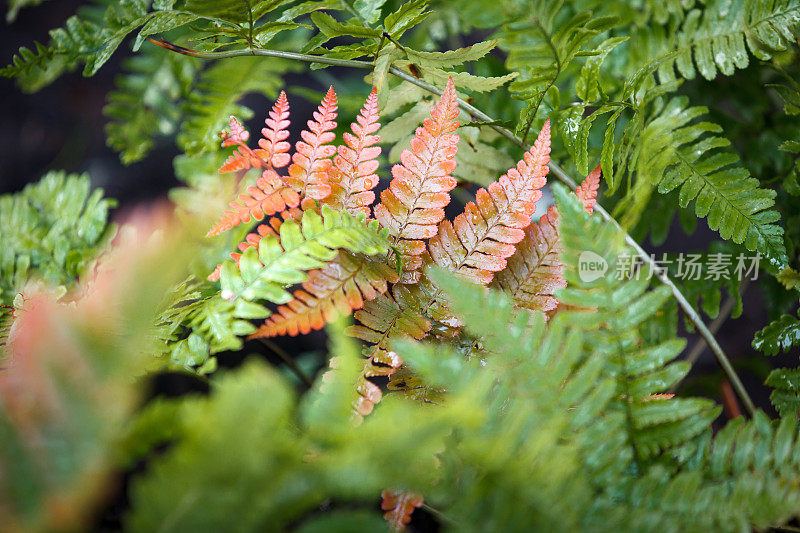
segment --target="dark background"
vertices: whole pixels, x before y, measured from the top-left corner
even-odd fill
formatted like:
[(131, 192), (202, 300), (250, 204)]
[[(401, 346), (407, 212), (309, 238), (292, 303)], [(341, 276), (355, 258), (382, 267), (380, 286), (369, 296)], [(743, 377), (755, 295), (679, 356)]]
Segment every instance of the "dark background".
[[(16, 192), (51, 169), (89, 173), (94, 184), (105, 189), (107, 196), (118, 199), (121, 208), (164, 196), (169, 189), (177, 185), (172, 169), (172, 158), (179, 153), (172, 139), (162, 139), (146, 160), (127, 166), (123, 165), (116, 154), (105, 145), (103, 106), (129, 47), (124, 43), (109, 62), (92, 78), (83, 78), (79, 71), (63, 76), (36, 94), (23, 94), (9, 79), (0, 79), (0, 193)], [(791, 365), (790, 358), (767, 359), (749, 347), (754, 333), (768, 322), (763, 299), (754, 283), (746, 292), (743, 317), (724, 322), (717, 336), (722, 346), (738, 367), (747, 387), (760, 407), (772, 413), (768, 398), (768, 389), (761, 385), (769, 367)], [(7, 64), (20, 46), (31, 46), (36, 41), (47, 42), (47, 30), (61, 25), (81, 5), (81, 1), (61, 0), (21, 11), (16, 22), (10, 25), (4, 23), (0, 44), (0, 62)], [(720, 390), (721, 374), (711, 353), (706, 349), (685, 385), (686, 391), (705, 394), (722, 401)], [(677, 252), (703, 249), (717, 236), (701, 223), (693, 236), (687, 238), (677, 226), (664, 245), (655, 249), (646, 242), (646, 247), (654, 252)], [(307, 338), (282, 340), (280, 344), (292, 354), (324, 346), (321, 334)], [(287, 85), (304, 85), (317, 91), (324, 88), (315, 77), (292, 75), (287, 80)], [(253, 97), (245, 102), (260, 121), (268, 104), (265, 98)], [(311, 109), (307, 102), (294, 98), (292, 103), (294, 116), (309, 116)], [(326, 70), (326, 74), (336, 77), (357, 75), (346, 71)], [(693, 346), (697, 336), (688, 335), (687, 353)], [(228, 356), (233, 365), (237, 357)]]

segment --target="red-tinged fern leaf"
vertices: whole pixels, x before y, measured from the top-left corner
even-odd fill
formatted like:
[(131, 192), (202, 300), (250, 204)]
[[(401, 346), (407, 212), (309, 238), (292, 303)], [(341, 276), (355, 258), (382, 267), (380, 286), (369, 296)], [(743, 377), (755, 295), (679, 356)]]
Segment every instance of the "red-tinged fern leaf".
[(422, 505), (424, 501), (423, 496), (411, 492), (390, 490), (388, 489), (382, 492), (382, 499), (381, 508), (386, 512), (384, 516), (394, 531), (402, 531), (411, 520), (411, 516), (414, 510)]
[(393, 374), (400, 366), (402, 362), (395, 352), (380, 350), (373, 353), (369, 357), (365, 363), (364, 367), (356, 382), (356, 390), (358, 394), (354, 407), (354, 416), (361, 419), (371, 413), (374, 407), (382, 398), (382, 392), (380, 388), (368, 378), (370, 377), (389, 376)]
[(265, 169), (255, 186), (248, 187), (246, 193), (239, 196), (239, 201), (230, 202), (231, 209), (225, 211), (221, 218), (208, 233), (209, 237), (222, 233), (237, 225), (248, 222), (252, 219), (261, 220), (267, 216), (280, 212), (288, 208), (298, 206), (300, 202), (300, 197), (297, 192), (285, 184), (273, 169)]
[(239, 121), (234, 116), (230, 116), (229, 125), (230, 131), (225, 131), (221, 132), (222, 143), (222, 147), (232, 146), (237, 144), (246, 146), (246, 144), (249, 138), (249, 133)]
[(333, 320), (340, 314), (349, 314), (352, 310), (361, 308), (365, 301), (372, 300), (388, 289), (387, 282), (396, 282), (398, 277), (397, 273), (383, 262), (368, 256), (356, 255), (341, 250), (336, 258), (321, 269), (309, 272), (308, 278), (294, 294), (295, 299), (281, 306), (250, 338), (305, 334), (313, 330), (322, 329), (326, 322)]
[(514, 254), (517, 245), (525, 236), (524, 229), (530, 225), (537, 201), (543, 196), (540, 189), (545, 185), (550, 153), (550, 124), (547, 120), (533, 146), (515, 166), (485, 189), (479, 189), (476, 194), (476, 202), (468, 202), (463, 213), (457, 216), (452, 224), (446, 220), (439, 223), (439, 232), (429, 243), (429, 251), (432, 259), (438, 265), (466, 276), (481, 284), (491, 283), (494, 273), (505, 269), (508, 258)]
[(289, 163), (288, 151), (291, 145), (284, 140), (289, 136), (288, 127), (290, 123), (289, 119), (289, 103), (283, 90), (265, 120), (266, 127), (262, 129), (263, 138), (259, 140), (259, 149), (251, 150), (246, 143), (249, 137), (249, 133), (235, 117), (230, 117), (230, 131), (221, 133), (223, 147), (239, 145), (237, 150), (226, 161), (220, 169), (222, 173), (253, 168), (282, 168)]
[(395, 238), (398, 249), (403, 253), (404, 273), (402, 282), (413, 283), (419, 280), (422, 263), (421, 256), (425, 250), (423, 239), (428, 239), (436, 235), (439, 223), (444, 217), (444, 208), (450, 201), (450, 192), (458, 182), (451, 175), (456, 166), (455, 159), (459, 137), (451, 132), (457, 129), (458, 102), (452, 78), (450, 79), (439, 101), (431, 112), (431, 117), (424, 120), (423, 126), (416, 129), (415, 136), (411, 141), (411, 149), (402, 150), (401, 163), (393, 166), (392, 171), (393, 178), (388, 189), (381, 192), (381, 202), (374, 208), (375, 216), (380, 222)]
[(332, 191), (328, 180), (328, 172), (332, 165), (331, 158), (335, 153), (335, 146), (328, 144), (335, 139), (335, 134), (331, 131), (336, 128), (337, 106), (337, 99), (334, 89), (330, 87), (318, 108), (313, 115), (314, 119), (307, 122), (308, 129), (301, 132), (301, 140), (297, 141), (286, 181), (290, 185), (304, 197), (304, 203), (312, 204), (314, 200), (322, 200), (328, 197)]
[(599, 186), (601, 173), (601, 165), (599, 164), (576, 189), (576, 194), (583, 203), (587, 213), (591, 214), (597, 202), (596, 198)]
[(370, 206), (374, 203), (375, 195), (372, 189), (378, 184), (378, 177), (375, 173), (378, 167), (377, 157), (381, 154), (381, 148), (375, 145), (380, 141), (380, 137), (374, 134), (380, 128), (377, 95), (377, 90), (373, 88), (356, 120), (351, 126), (353, 134), (343, 133), (344, 144), (337, 147), (337, 153), (334, 158), (334, 165), (329, 174), (331, 195), (328, 201), (354, 214), (363, 213), (368, 217), (370, 216)]
[(525, 238), (518, 244), (516, 253), (509, 259), (506, 269), (497, 273), (492, 286), (505, 291), (512, 296), (514, 302), (518, 307), (550, 313), (558, 307), (559, 303), (554, 296), (555, 291), (566, 286), (564, 275), (564, 266), (561, 261), (562, 245), (558, 234), (559, 214), (555, 206), (551, 206), (540, 219), (538, 224), (532, 224), (525, 229)]
[(249, 138), (249, 133), (239, 121), (234, 116), (230, 116), (229, 131), (223, 131), (219, 134), (222, 140), (222, 147), (226, 147), (238, 145), (238, 149), (232, 153), (220, 169), (222, 173), (253, 168), (262, 168), (264, 161), (252, 150), (248, 147), (247, 142)]
[(381, 399), (380, 390), (368, 378), (392, 375), (402, 364), (401, 358), (388, 347), (388, 341), (398, 335), (406, 335), (418, 340), (424, 338), (432, 328), (432, 323), (421, 311), (427, 308), (426, 297), (418, 285), (396, 285), (390, 294), (383, 294), (365, 304), (355, 315), (360, 324), (348, 327), (348, 334), (361, 339), (371, 345), (367, 352), (367, 359), (357, 382), (358, 399), (355, 410), (357, 416), (367, 416)]
[(285, 92), (281, 91), (277, 101), (273, 106), (265, 120), (266, 127), (261, 130), (263, 138), (259, 140), (258, 144), (263, 152), (265, 160), (269, 160), (272, 168), (282, 168), (289, 164), (290, 158), (288, 152), (290, 148), (290, 143), (286, 141), (289, 135), (288, 128), (290, 124), (289, 118), (290, 110), (288, 101)]

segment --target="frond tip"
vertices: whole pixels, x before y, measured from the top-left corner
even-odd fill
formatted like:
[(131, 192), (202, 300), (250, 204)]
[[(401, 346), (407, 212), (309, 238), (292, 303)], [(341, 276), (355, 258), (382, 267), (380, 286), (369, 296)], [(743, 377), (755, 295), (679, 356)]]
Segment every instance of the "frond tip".
[(331, 157), (335, 154), (336, 150), (334, 146), (329, 144), (336, 138), (333, 132), (337, 125), (336, 121), (338, 105), (335, 91), (331, 86), (313, 116), (313, 120), (307, 121), (308, 129), (301, 132), (301, 139), (295, 145), (295, 152), (292, 157), (292, 163), (289, 167), (286, 182), (306, 198), (313, 200), (322, 200), (328, 197), (332, 191), (328, 181), (328, 171), (331, 167)]
[(374, 203), (375, 197), (373, 190), (378, 182), (378, 177), (375, 173), (378, 167), (377, 157), (381, 154), (381, 148), (374, 145), (380, 142), (380, 136), (374, 134), (380, 128), (378, 107), (377, 90), (373, 88), (358, 117), (356, 123), (351, 124), (352, 134), (345, 132), (342, 137), (346, 145), (339, 145), (333, 161), (334, 165), (329, 174), (331, 190), (330, 202), (354, 214), (360, 213), (370, 216), (370, 206)]
[(601, 165), (599, 164), (576, 189), (576, 194), (583, 204), (586, 212), (590, 214), (593, 213), (593, 209), (597, 204), (597, 199), (596, 199), (600, 181), (601, 172)]
[(459, 136), (452, 133), (458, 128), (458, 104), (453, 80), (449, 79), (439, 101), (431, 112), (431, 117), (425, 119), (422, 127), (417, 128), (410, 149), (402, 150), (400, 163), (393, 166), (392, 171), (393, 178), (388, 189), (381, 192), (381, 202), (374, 208), (375, 216), (384, 227), (389, 229), (402, 253), (405, 273), (402, 279), (406, 282), (416, 282), (420, 276), (419, 270), (422, 265), (421, 256), (426, 249), (423, 240), (437, 235), (439, 222), (444, 218), (444, 207), (450, 203), (450, 191), (458, 184), (451, 174), (457, 168), (455, 159)]
[(224, 165), (220, 168), (220, 172), (230, 172), (252, 168), (283, 168), (290, 162), (288, 152), (290, 145), (284, 140), (290, 135), (287, 129), (290, 124), (289, 117), (289, 103), (283, 90), (269, 113), (268, 117), (265, 121), (266, 127), (261, 130), (263, 138), (258, 141), (259, 148), (254, 150), (250, 149), (247, 144), (249, 133), (235, 117), (230, 117), (230, 131), (221, 131), (222, 147), (238, 145), (238, 149), (227, 159)]

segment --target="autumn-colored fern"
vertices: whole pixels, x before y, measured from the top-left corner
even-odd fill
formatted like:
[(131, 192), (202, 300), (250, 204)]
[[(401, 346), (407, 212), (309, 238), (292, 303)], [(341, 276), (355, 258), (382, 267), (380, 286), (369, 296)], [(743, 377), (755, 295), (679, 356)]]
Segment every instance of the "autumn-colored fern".
[[(381, 194), (382, 202), (375, 207), (376, 218), (390, 232), (401, 255), (399, 259), (405, 270), (399, 280), (392, 268), (398, 263), (395, 256), (386, 257), (391, 268), (370, 268), (368, 272), (357, 271), (358, 265), (345, 255), (339, 256), (323, 270), (309, 273), (309, 279), (296, 294), (298, 299), (282, 307), (255, 333), (254, 337), (306, 333), (311, 329), (321, 329), (335, 314), (331, 311), (348, 312), (361, 307), (376, 296), (372, 291), (386, 292), (386, 282), (413, 282), (419, 279), (420, 256), (425, 250), (423, 239), (436, 234), (436, 225), (444, 216), (443, 208), (450, 200), (449, 192), (457, 183), (449, 174), (455, 167), (455, 155), (458, 136), (452, 134), (459, 124), (454, 120), (458, 112), (454, 85), (451, 79), (439, 101), (412, 141), (412, 149), (403, 151), (402, 164), (395, 165), (392, 170), (394, 176), (389, 188)], [(370, 189), (378, 181), (374, 173), (379, 148), (370, 146), (378, 140), (371, 133), (377, 132), (377, 93), (373, 92), (367, 100), (357, 123), (352, 126), (354, 136), (344, 138), (347, 145), (338, 147), (337, 165), (329, 171), (333, 193), (325, 202), (341, 209), (370, 210), (363, 200), (375, 198)], [(360, 295), (355, 292), (362, 286), (368, 291)], [(332, 282), (337, 278), (341, 283)]]
[(393, 269), (382, 261), (355, 255), (343, 251), (323, 269), (310, 271), (308, 280), (294, 293), (295, 299), (280, 307), (252, 336), (253, 338), (305, 334), (313, 330), (319, 330), (328, 322), (342, 314), (346, 314), (363, 306), (365, 300), (371, 300), (388, 289), (387, 282), (397, 281), (397, 274)]
[(436, 264), (469, 277), (478, 283), (487, 284), (491, 281), (495, 272), (503, 270), (506, 266), (506, 259), (514, 254), (516, 244), (522, 240), (525, 234), (523, 230), (531, 224), (531, 217), (535, 210), (536, 203), (542, 196), (540, 189), (545, 185), (550, 153), (550, 124), (547, 120), (534, 145), (517, 165), (486, 188), (479, 189), (476, 194), (476, 202), (468, 202), (463, 213), (457, 216), (452, 224), (447, 220), (440, 222), (438, 234), (429, 243), (430, 256)]
[(380, 128), (377, 95), (377, 90), (373, 89), (363, 107), (355, 123), (351, 124), (352, 134), (345, 132), (343, 138), (345, 145), (338, 146), (329, 175), (331, 190), (329, 202), (354, 214), (361, 212), (367, 216), (371, 214), (370, 206), (374, 203), (375, 197), (373, 190), (379, 181), (376, 172), (378, 165), (377, 157), (381, 154), (381, 147), (375, 146), (380, 140), (380, 136), (374, 134)]
[(601, 171), (601, 167), (598, 163), (598, 165), (577, 188), (575, 192), (578, 198), (583, 202), (585, 211), (590, 214), (592, 213), (594, 207), (597, 203), (596, 199), (600, 181)]
[(336, 121), (338, 105), (336, 92), (330, 87), (318, 108), (313, 115), (314, 119), (307, 122), (308, 130), (301, 131), (301, 139), (295, 143), (295, 152), (292, 156), (292, 163), (289, 167), (286, 182), (304, 197), (304, 207), (312, 205), (314, 200), (323, 200), (331, 194), (331, 188), (328, 182), (328, 172), (332, 164), (331, 159), (337, 149), (330, 143), (335, 139), (335, 135), (332, 131), (337, 125)]
[(235, 117), (230, 118), (230, 132), (223, 132), (223, 147), (237, 145), (239, 149), (231, 155), (220, 169), (220, 172), (228, 172), (253, 168), (283, 168), (288, 164), (290, 159), (287, 153), (291, 145), (285, 140), (289, 135), (288, 128), (290, 124), (289, 117), (290, 108), (285, 92), (282, 91), (269, 113), (265, 121), (266, 127), (261, 130), (263, 138), (258, 141), (259, 149), (251, 150), (246, 143), (249, 138), (249, 134)]
[(558, 233), (559, 215), (555, 206), (551, 206), (538, 222), (532, 224), (525, 229), (525, 237), (517, 246), (517, 251), (508, 261), (507, 268), (497, 273), (492, 285), (509, 293), (517, 306), (546, 313), (555, 310), (559, 304), (554, 295), (556, 290), (566, 286), (566, 281), (563, 276), (564, 267), (561, 258), (562, 248)]
[[(387, 255), (367, 256), (341, 249), (324, 267), (311, 271), (289, 301), (279, 307), (251, 337), (267, 337), (304, 334), (321, 328), (329, 321), (355, 310), (356, 323), (348, 332), (368, 343), (365, 365), (357, 381), (358, 399), (353, 409), (360, 417), (368, 414), (383, 395), (371, 378), (391, 375), (403, 364), (400, 356), (391, 349), (389, 342), (400, 335), (422, 339), (436, 326), (438, 333), (456, 334), (461, 324), (443, 303), (439, 289), (425, 276), (425, 265), (438, 265), (482, 284), (490, 283), (511, 293), (518, 306), (549, 312), (556, 310), (555, 290), (565, 286), (558, 234), (559, 215), (554, 206), (536, 223), (531, 220), (548, 174), (550, 147), (550, 123), (546, 122), (530, 150), (498, 180), (477, 191), (475, 202), (469, 202), (452, 223), (444, 219), (444, 208), (450, 200), (457, 147), (458, 105), (454, 84), (450, 79), (440, 98), (392, 170), (393, 179), (374, 209), (375, 218), (388, 234), (395, 249)], [(285, 220), (300, 221), (308, 210), (316, 211), (321, 206), (368, 217), (375, 195), (379, 135), (377, 92), (373, 89), (341, 146), (333, 146), (337, 101), (331, 87), (296, 145), (287, 177), (280, 177), (270, 166), (264, 172), (297, 196), (282, 209), (278, 209), (238, 246), (241, 252), (258, 246), (263, 238), (276, 236)], [(258, 154), (279, 154), (278, 164), (287, 163), (284, 129), (288, 124), (288, 105), (283, 94), (272, 110)], [(576, 191), (588, 212), (595, 206), (599, 177), (598, 167)], [(234, 122), (223, 144), (240, 144), (240, 154), (249, 153), (241, 147), (248, 134)], [(243, 198), (240, 211), (250, 208)], [(231, 257), (237, 262), (242, 254), (234, 253)]]
[(300, 196), (274, 170), (286, 166), (289, 162), (288, 152), (290, 145), (284, 140), (288, 137), (289, 115), (289, 105), (285, 94), (282, 90), (265, 121), (266, 127), (262, 129), (263, 138), (258, 141), (260, 148), (253, 150), (248, 147), (249, 133), (235, 117), (230, 118), (230, 131), (222, 133), (222, 147), (238, 145), (237, 149), (220, 169), (220, 173), (255, 168), (264, 168), (262, 175), (257, 181), (255, 187), (248, 187), (247, 193), (239, 196), (239, 201), (230, 202), (231, 209), (226, 211), (221, 218), (208, 233), (208, 236), (214, 236), (240, 224), (249, 222), (251, 217), (257, 220), (292, 207), (299, 206)]
[(300, 197), (295, 190), (285, 184), (275, 171), (267, 168), (258, 179), (255, 186), (247, 187), (247, 193), (239, 195), (239, 201), (230, 202), (231, 209), (225, 211), (222, 217), (207, 234), (213, 236), (228, 230), (237, 225), (248, 222), (252, 219), (261, 220), (267, 216), (280, 212), (285, 209), (298, 206), (300, 202)]
[(393, 178), (388, 189), (381, 192), (381, 202), (374, 208), (376, 219), (395, 236), (397, 246), (402, 253), (404, 273), (402, 282), (418, 282), (425, 245), (423, 239), (429, 239), (437, 235), (439, 222), (444, 218), (444, 207), (450, 203), (450, 192), (458, 183), (451, 175), (456, 167), (455, 159), (459, 137), (452, 133), (458, 128), (458, 103), (454, 85), (451, 78), (439, 101), (431, 112), (431, 117), (424, 120), (422, 127), (417, 128), (410, 149), (402, 150), (400, 163), (393, 166), (392, 171)]

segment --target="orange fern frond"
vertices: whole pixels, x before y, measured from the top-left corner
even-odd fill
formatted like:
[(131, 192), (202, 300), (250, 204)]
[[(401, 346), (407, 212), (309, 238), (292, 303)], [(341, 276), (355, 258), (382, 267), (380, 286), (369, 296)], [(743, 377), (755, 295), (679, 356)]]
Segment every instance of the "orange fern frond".
[(426, 310), (423, 306), (426, 299), (422, 293), (416, 285), (396, 285), (391, 294), (386, 294), (372, 300), (354, 315), (361, 325), (355, 325), (348, 328), (348, 334), (361, 339), (370, 344), (372, 351), (388, 350), (387, 341), (397, 333), (401, 332), (416, 339), (424, 338), (433, 325), (422, 313)]
[(387, 283), (397, 281), (398, 275), (392, 268), (380, 261), (367, 256), (355, 255), (342, 250), (336, 258), (321, 269), (308, 272), (308, 278), (294, 294), (295, 299), (285, 305), (279, 306), (277, 310), (250, 338), (286, 335), (294, 336), (323, 328), (326, 322), (333, 320), (340, 314), (349, 314), (352, 310), (361, 308), (365, 302), (373, 299), (388, 289)]
[(290, 124), (289, 118), (290, 108), (285, 92), (281, 91), (277, 101), (273, 106), (269, 113), (269, 117), (265, 120), (266, 127), (261, 130), (263, 138), (259, 140), (258, 144), (261, 149), (270, 162), (273, 168), (282, 168), (289, 164), (290, 158), (288, 152), (290, 148), (290, 143), (286, 141), (289, 135), (288, 128)]
[(266, 127), (262, 129), (263, 138), (258, 141), (260, 148), (253, 150), (248, 147), (247, 142), (249, 134), (242, 124), (234, 117), (230, 118), (230, 131), (221, 132), (223, 147), (238, 145), (238, 150), (233, 152), (220, 169), (221, 173), (254, 168), (282, 168), (290, 162), (288, 152), (290, 145), (284, 140), (289, 136), (288, 127), (290, 123), (289, 119), (289, 103), (283, 90), (265, 120)]
[(392, 528), (397, 531), (402, 531), (411, 520), (411, 515), (415, 509), (419, 507), (423, 504), (424, 500), (421, 495), (405, 491), (396, 491), (387, 489), (382, 492), (382, 501), (381, 506), (382, 510), (387, 511), (384, 516)]
[(525, 237), (517, 246), (517, 251), (508, 261), (507, 268), (496, 274), (492, 287), (502, 289), (511, 295), (515, 304), (519, 307), (548, 313), (556, 309), (559, 303), (554, 296), (555, 291), (566, 286), (564, 275), (564, 266), (561, 261), (562, 245), (558, 234), (559, 214), (555, 206), (551, 206), (540, 219), (538, 224), (532, 224), (525, 229)]
[(297, 192), (285, 184), (273, 169), (265, 169), (255, 186), (248, 187), (246, 193), (239, 196), (239, 201), (229, 202), (230, 209), (225, 211), (220, 219), (206, 235), (210, 237), (222, 233), (237, 225), (248, 222), (252, 219), (261, 220), (267, 216), (280, 212), (288, 208), (298, 206), (300, 202), (300, 197)]
[(416, 129), (415, 136), (411, 141), (411, 149), (402, 150), (400, 164), (393, 165), (392, 172), (393, 178), (388, 189), (381, 192), (381, 202), (374, 208), (375, 216), (385, 228), (389, 229), (403, 255), (405, 273), (401, 281), (410, 283), (418, 281), (422, 264), (421, 256), (425, 250), (423, 239), (429, 239), (437, 234), (439, 222), (444, 218), (444, 208), (450, 201), (450, 192), (456, 185), (456, 179), (451, 176), (456, 166), (455, 159), (459, 137), (451, 132), (457, 129), (458, 102), (453, 82), (450, 78), (439, 101), (431, 112), (431, 117), (424, 120), (423, 126)]
[(596, 168), (590, 172), (586, 179), (577, 187), (575, 192), (579, 199), (583, 202), (585, 211), (590, 214), (593, 213), (593, 208), (598, 203), (596, 199), (600, 181), (599, 180), (601, 173), (601, 166), (599, 163)]
[(228, 147), (236, 144), (245, 145), (249, 138), (249, 133), (239, 121), (234, 116), (230, 116), (229, 123), (230, 131), (222, 131), (220, 134), (222, 141), (222, 147)]
[(219, 171), (224, 173), (252, 168), (261, 168), (264, 162), (255, 152), (248, 147), (246, 143), (249, 138), (249, 133), (239, 121), (232, 115), (229, 122), (229, 131), (223, 131), (219, 133), (222, 140), (222, 147), (227, 147), (239, 144), (238, 150), (233, 152), (222, 166)]
[(292, 157), (292, 163), (289, 167), (286, 182), (293, 187), (304, 197), (304, 201), (323, 200), (331, 194), (331, 188), (328, 182), (328, 172), (332, 165), (331, 158), (336, 151), (335, 146), (328, 144), (335, 139), (335, 134), (331, 131), (338, 125), (335, 121), (338, 107), (336, 94), (332, 86), (330, 87), (318, 108), (313, 115), (314, 119), (307, 122), (308, 130), (301, 131), (301, 139), (295, 145), (295, 152)]
[(371, 345), (362, 371), (357, 382), (357, 389), (359, 396), (356, 406), (356, 414), (362, 416), (369, 414), (382, 397), (380, 390), (368, 379), (372, 377), (392, 375), (402, 364), (402, 359), (388, 347), (389, 341), (399, 335), (407, 335), (418, 340), (424, 338), (432, 328), (432, 323), (423, 313), (427, 306), (425, 296), (418, 285), (396, 285), (391, 293), (383, 294), (365, 304), (363, 308), (357, 311), (354, 316), (359, 323), (348, 328), (348, 335), (361, 339)]
[(374, 407), (382, 398), (382, 392), (380, 388), (368, 378), (372, 377), (387, 376), (392, 375), (400, 366), (402, 362), (399, 356), (394, 352), (382, 350), (378, 350), (373, 352), (366, 361), (363, 369), (356, 382), (356, 390), (358, 395), (354, 408), (354, 416), (361, 418), (370, 414)]
[(438, 265), (467, 276), (478, 283), (489, 284), (495, 273), (504, 269), (508, 258), (514, 254), (516, 246), (525, 236), (524, 229), (532, 223), (531, 217), (535, 211), (536, 203), (542, 196), (540, 189), (545, 185), (550, 153), (550, 124), (547, 120), (533, 146), (515, 166), (485, 189), (479, 189), (476, 194), (476, 202), (468, 202), (463, 213), (457, 216), (452, 224), (446, 220), (439, 223), (439, 232), (429, 243), (429, 251), (432, 259)]
[(381, 147), (375, 146), (380, 140), (380, 136), (372, 135), (380, 129), (377, 94), (377, 90), (373, 88), (356, 120), (351, 126), (353, 134), (344, 133), (343, 138), (346, 145), (339, 145), (334, 160), (334, 165), (329, 174), (331, 193), (329, 200), (353, 214), (363, 213), (369, 218), (370, 208), (375, 199), (375, 193), (371, 190), (378, 184), (378, 177), (375, 173), (378, 167), (377, 157), (381, 154)]

